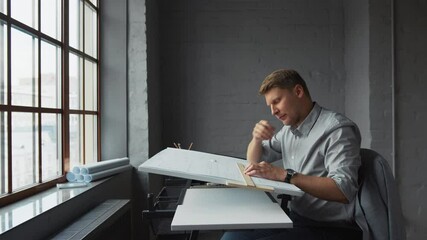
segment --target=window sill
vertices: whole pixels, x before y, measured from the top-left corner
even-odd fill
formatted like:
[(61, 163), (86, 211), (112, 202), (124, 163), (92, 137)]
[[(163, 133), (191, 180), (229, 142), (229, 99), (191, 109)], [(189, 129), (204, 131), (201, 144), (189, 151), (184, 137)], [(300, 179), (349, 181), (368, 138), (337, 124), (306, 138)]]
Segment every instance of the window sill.
[(106, 178), (95, 182), (91, 182), (87, 187), (64, 189), (59, 189), (54, 187), (45, 191), (12, 204), (6, 206), (0, 209), (0, 217), (1, 221), (0, 230), (0, 235), (54, 208), (70, 200), (108, 180), (110, 178)]
[(49, 239), (56, 234), (68, 226), (74, 221), (108, 199), (131, 199), (132, 195), (132, 186), (131, 181), (133, 174), (133, 167), (125, 171), (104, 179), (92, 182), (88, 187), (71, 189), (58, 189), (55, 187), (40, 193), (4, 207), (0, 209), (0, 239)]
[(107, 180), (105, 179), (91, 183), (86, 187), (79, 188), (59, 189), (55, 187), (47, 190), (43, 192), (17, 202), (6, 206), (0, 209), (0, 235), (16, 227), (25, 222), (30, 220), (71, 199), (89, 190)]

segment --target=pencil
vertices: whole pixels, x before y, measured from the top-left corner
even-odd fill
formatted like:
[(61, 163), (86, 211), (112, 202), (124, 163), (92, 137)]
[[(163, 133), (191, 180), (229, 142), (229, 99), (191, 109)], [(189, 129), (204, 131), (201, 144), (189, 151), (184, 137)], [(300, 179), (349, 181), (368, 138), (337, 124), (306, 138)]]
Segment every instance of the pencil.
[(178, 148), (177, 144), (175, 142), (173, 143), (176, 148)]
[(191, 144), (189, 146), (188, 150), (191, 150), (191, 148), (193, 144), (193, 142), (191, 142)]

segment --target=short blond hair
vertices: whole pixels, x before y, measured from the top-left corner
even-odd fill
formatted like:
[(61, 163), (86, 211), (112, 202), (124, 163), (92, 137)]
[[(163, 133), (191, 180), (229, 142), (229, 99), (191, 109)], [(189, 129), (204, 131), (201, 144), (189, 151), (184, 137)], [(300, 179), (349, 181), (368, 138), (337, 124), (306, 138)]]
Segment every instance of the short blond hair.
[(289, 89), (289, 90), (293, 88), (298, 84), (302, 86), (304, 91), (309, 98), (310, 94), (308, 90), (307, 86), (305, 82), (302, 78), (297, 71), (290, 69), (280, 69), (273, 72), (266, 77), (263, 81), (261, 85), (259, 90), (259, 94), (264, 95), (273, 88), (277, 88), (276, 87), (284, 89)]

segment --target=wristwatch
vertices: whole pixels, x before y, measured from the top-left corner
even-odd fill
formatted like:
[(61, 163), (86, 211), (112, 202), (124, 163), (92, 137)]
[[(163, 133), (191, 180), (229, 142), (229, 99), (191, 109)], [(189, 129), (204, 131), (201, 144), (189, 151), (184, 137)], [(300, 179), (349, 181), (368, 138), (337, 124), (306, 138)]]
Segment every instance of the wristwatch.
[(292, 177), (298, 173), (292, 169), (286, 169), (287, 173), (286, 177), (285, 178), (284, 182), (289, 183), (290, 183)]

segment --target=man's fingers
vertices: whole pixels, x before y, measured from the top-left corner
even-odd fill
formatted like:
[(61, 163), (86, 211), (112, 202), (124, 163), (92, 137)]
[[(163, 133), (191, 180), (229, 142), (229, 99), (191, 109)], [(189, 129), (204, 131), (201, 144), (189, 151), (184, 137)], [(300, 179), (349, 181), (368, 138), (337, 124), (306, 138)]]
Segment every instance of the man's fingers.
[(257, 176), (262, 177), (258, 175), (257, 170), (252, 170), (244, 173), (250, 176)]
[(250, 176), (255, 176), (265, 178), (269, 178), (269, 174), (271, 173), (272, 169), (272, 165), (264, 161), (263, 161), (257, 164), (251, 164), (246, 167), (244, 173)]
[(250, 164), (246, 166), (244, 172), (245, 173), (246, 173), (253, 170), (254, 166), (253, 164)]
[(266, 129), (266, 130), (270, 131), (274, 131), (276, 129), (271, 125), (270, 125), (268, 121), (264, 120), (262, 120), (258, 122), (257, 125), (259, 125)]
[(264, 140), (267, 140), (272, 138), (274, 134), (274, 127), (271, 126), (267, 121), (263, 120), (260, 120), (255, 126), (253, 130), (253, 136), (256, 138)]
[(258, 129), (255, 128), (254, 131), (254, 136), (255, 136), (264, 140), (266, 140), (272, 138), (273, 134), (271, 132), (265, 131)]

